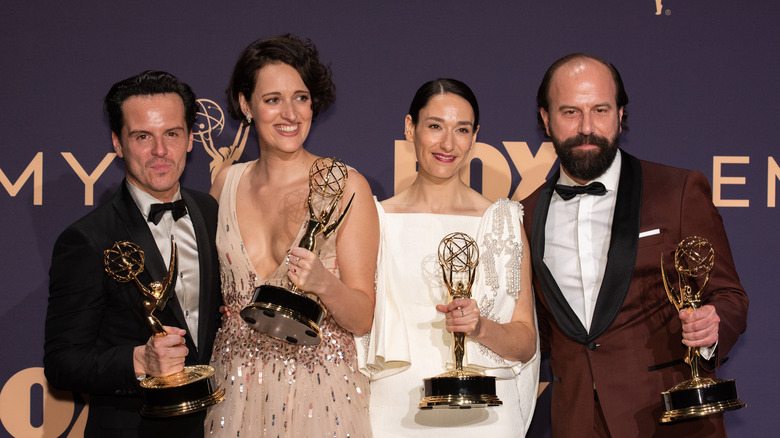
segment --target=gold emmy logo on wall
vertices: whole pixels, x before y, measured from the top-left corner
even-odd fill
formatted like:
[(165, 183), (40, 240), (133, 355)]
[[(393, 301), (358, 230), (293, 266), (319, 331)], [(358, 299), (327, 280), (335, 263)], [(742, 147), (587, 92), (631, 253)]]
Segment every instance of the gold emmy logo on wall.
[(655, 4), (656, 8), (655, 15), (661, 15), (665, 12), (665, 15), (670, 15), (672, 10), (668, 9), (667, 8), (664, 12), (663, 6), (663, 0), (655, 0)]
[(239, 159), (245, 147), (250, 127), (240, 123), (233, 142), (229, 146), (221, 147), (215, 145), (214, 136), (218, 137), (221, 133), (225, 124), (224, 112), (218, 104), (212, 100), (206, 99), (197, 99), (199, 107), (197, 122), (193, 127), (194, 140), (202, 145), (212, 159), (209, 165), (210, 178), (212, 183), (222, 169), (231, 165)]

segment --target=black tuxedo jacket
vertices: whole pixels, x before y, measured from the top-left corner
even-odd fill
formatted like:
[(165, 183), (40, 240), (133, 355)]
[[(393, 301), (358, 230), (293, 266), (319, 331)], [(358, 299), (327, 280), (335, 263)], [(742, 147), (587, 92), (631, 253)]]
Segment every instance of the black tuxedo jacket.
[(658, 420), (663, 412), (660, 393), (689, 378), (691, 374), (689, 366), (682, 361), (687, 349), (681, 344), (682, 330), (677, 312), (666, 296), (661, 275), (661, 253), (672, 280), (676, 283), (673, 252), (683, 238), (693, 235), (705, 237), (712, 243), (715, 253), (715, 265), (709, 281), (702, 294), (702, 304), (714, 305), (720, 317), (718, 348), (712, 364), (703, 364), (703, 376), (714, 375), (713, 365), (721, 363), (746, 327), (748, 300), (738, 278), (721, 218), (712, 202), (709, 184), (702, 173), (639, 160), (622, 151), (622, 164), (605, 273), (596, 304), (590, 330), (586, 330), (567, 302), (545, 262), (545, 226), (553, 188), (558, 179), (557, 173), (525, 200), (525, 226), (531, 249), (542, 350), (550, 350), (550, 361), (554, 377), (552, 401), (552, 437), (588, 436), (584, 432), (593, 428), (594, 404), (594, 386), (611, 435), (617, 437), (701, 437), (726, 436), (721, 414), (669, 425), (659, 425)]
[[(145, 268), (138, 278), (143, 285), (165, 278), (167, 269), (143, 215), (139, 210), (123, 182), (113, 198), (67, 228), (55, 242), (50, 271), (50, 294), (45, 328), (44, 365), (46, 378), (56, 388), (89, 394), (89, 414), (86, 429), (86, 436), (202, 436), (204, 414), (200, 413), (160, 420), (146, 420), (139, 415), (142, 398), (133, 366), (133, 347), (145, 344), (153, 333), (144, 318), (141, 306), (142, 295), (133, 282), (120, 283), (108, 276), (104, 270), (103, 253), (118, 241), (131, 241), (140, 246), (145, 255)], [(219, 287), (218, 262), (215, 246), (217, 203), (210, 195), (182, 188), (181, 192), (193, 224), (197, 241), (200, 267), (200, 281), (198, 345), (194, 344), (190, 333), (186, 334), (187, 365), (208, 363), (220, 317), (221, 293)], [(187, 328), (182, 310), (174, 293), (163, 310), (153, 313), (163, 325)]]

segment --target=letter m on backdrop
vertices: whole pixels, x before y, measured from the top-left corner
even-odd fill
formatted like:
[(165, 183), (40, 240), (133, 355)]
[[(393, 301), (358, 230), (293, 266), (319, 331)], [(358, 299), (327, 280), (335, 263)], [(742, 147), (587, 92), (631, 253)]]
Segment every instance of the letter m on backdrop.
[(33, 194), (33, 205), (42, 205), (42, 192), (43, 184), (42, 180), (43, 164), (43, 152), (38, 152), (18, 179), (13, 184), (9, 179), (1, 168), (0, 171), (0, 182), (11, 197), (15, 197), (19, 192), (22, 187), (29, 179), (32, 174), (34, 187)]

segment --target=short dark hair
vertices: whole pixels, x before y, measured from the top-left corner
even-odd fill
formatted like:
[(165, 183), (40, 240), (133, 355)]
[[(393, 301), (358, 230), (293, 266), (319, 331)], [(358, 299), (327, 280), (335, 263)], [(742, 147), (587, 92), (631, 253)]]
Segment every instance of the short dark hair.
[(109, 91), (104, 100), (104, 111), (108, 116), (111, 130), (119, 137), (124, 124), (124, 120), (122, 108), (123, 103), (130, 97), (138, 95), (153, 95), (175, 93), (182, 99), (185, 111), (185, 121), (188, 132), (191, 132), (196, 120), (198, 109), (196, 97), (189, 85), (180, 81), (177, 77), (167, 72), (148, 70), (114, 84)]
[(420, 109), (424, 108), (432, 97), (448, 93), (452, 93), (465, 99), (471, 105), (474, 115), (474, 121), (473, 128), (476, 129), (479, 125), (479, 108), (476, 97), (470, 88), (464, 82), (449, 78), (440, 78), (427, 82), (418, 89), (410, 105), (409, 113), (415, 126), (418, 122)]
[(331, 78), (332, 74), (330, 68), (319, 61), (319, 54), (313, 43), (308, 39), (302, 39), (290, 34), (285, 34), (255, 41), (245, 48), (234, 67), (227, 91), (229, 113), (233, 119), (246, 123), (245, 116), (240, 108), (239, 94), (243, 94), (246, 100), (250, 101), (256, 84), (257, 72), (267, 65), (278, 63), (286, 64), (294, 68), (300, 75), (311, 96), (313, 120), (322, 112), (326, 110), (335, 100), (335, 87)]
[[(615, 83), (616, 89), (616, 102), (618, 109), (623, 108), (623, 114), (620, 122), (622, 130), (628, 131), (628, 127), (627, 123), (628, 113), (625, 107), (629, 101), (620, 73), (614, 65), (595, 55), (584, 53), (574, 53), (565, 56), (557, 60), (548, 68), (538, 89), (537, 96), (537, 108), (544, 108), (549, 114), (549, 93), (550, 83), (555, 72), (562, 66), (572, 61), (580, 59), (590, 59), (600, 63), (607, 67), (611, 74)], [(545, 125), (540, 113), (537, 111), (537, 118), (542, 131), (546, 133)]]

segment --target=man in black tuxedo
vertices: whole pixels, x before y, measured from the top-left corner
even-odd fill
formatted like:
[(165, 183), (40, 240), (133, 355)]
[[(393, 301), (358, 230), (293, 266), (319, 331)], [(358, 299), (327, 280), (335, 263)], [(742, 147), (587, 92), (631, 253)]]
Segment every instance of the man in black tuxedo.
[[(204, 364), (208, 362), (219, 321), (220, 291), (215, 242), (218, 203), (209, 195), (180, 187), (179, 180), (193, 144), (192, 128), (197, 115), (197, 103), (191, 88), (169, 73), (148, 71), (114, 84), (105, 99), (104, 108), (109, 117), (114, 149), (126, 166), (126, 177), (113, 198), (67, 228), (59, 237), (54, 247), (50, 275), (50, 294), (46, 321), (44, 355), (45, 376), (54, 387), (89, 394), (89, 412), (85, 436), (203, 436), (203, 412), (161, 419), (146, 419), (139, 414), (142, 403), (139, 381), (144, 376), (165, 376), (182, 370), (185, 365)], [(143, 314), (141, 292), (133, 282), (119, 282), (104, 272), (103, 253), (119, 241), (135, 242), (145, 253), (145, 266), (138, 279), (143, 285), (162, 280), (168, 272), (172, 238), (177, 243), (178, 265), (174, 293), (165, 308), (154, 312), (168, 335), (155, 337)]]

